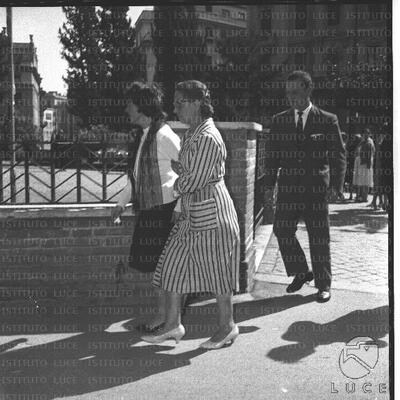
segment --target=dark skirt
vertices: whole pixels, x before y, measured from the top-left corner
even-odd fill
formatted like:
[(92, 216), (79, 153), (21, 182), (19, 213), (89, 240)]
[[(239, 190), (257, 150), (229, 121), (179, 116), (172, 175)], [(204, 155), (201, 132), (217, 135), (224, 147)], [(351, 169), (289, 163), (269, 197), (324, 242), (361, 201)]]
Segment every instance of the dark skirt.
[(132, 268), (144, 273), (149, 272), (154, 272), (156, 267), (157, 263), (173, 225), (171, 220), (176, 201), (152, 208), (148, 210), (140, 210), (137, 222), (134, 230), (130, 252), (130, 259), (129, 266)]

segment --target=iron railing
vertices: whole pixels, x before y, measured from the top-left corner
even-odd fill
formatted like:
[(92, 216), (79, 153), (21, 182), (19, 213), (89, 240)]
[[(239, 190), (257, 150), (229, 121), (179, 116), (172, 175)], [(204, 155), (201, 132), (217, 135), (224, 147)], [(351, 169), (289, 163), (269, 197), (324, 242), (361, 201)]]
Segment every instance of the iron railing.
[(37, 204), (60, 203), (105, 203), (115, 201), (116, 197), (122, 190), (125, 184), (124, 180), (128, 156), (127, 151), (110, 151), (110, 144), (104, 141), (88, 142), (78, 140), (71, 142), (16, 142), (14, 148), (16, 162), (12, 163), (11, 150), (14, 146), (9, 142), (0, 149), (0, 204)]
[(266, 156), (266, 150), (265, 146), (266, 140), (266, 136), (269, 130), (263, 130), (257, 133), (256, 150), (256, 162), (255, 183), (254, 206), (254, 233), (258, 226), (263, 223), (264, 218), (265, 214), (265, 204), (264, 195), (265, 191), (264, 184)]

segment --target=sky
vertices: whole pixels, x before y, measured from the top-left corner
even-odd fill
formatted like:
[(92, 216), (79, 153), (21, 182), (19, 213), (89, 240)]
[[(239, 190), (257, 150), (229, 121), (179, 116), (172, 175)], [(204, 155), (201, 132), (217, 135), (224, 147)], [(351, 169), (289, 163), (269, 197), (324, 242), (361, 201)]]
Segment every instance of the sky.
[[(62, 78), (67, 68), (67, 63), (61, 56), (62, 47), (58, 38), (58, 30), (65, 21), (65, 17), (61, 7), (13, 7), (13, 42), (29, 42), (29, 35), (33, 33), (33, 40), (37, 49), (38, 63), (38, 72), (42, 78), (41, 87), (47, 91), (56, 91), (62, 94), (66, 94), (67, 88)], [(134, 24), (141, 13), (144, 9), (152, 9), (152, 6), (144, 7), (130, 7), (128, 14)], [(6, 26), (6, 7), (0, 7), (0, 29)]]

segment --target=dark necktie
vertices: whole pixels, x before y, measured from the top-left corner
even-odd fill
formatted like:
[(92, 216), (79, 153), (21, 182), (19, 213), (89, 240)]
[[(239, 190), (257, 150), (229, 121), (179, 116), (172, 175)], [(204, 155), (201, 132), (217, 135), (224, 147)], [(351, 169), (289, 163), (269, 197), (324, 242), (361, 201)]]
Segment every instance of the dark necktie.
[(298, 111), (298, 119), (297, 123), (296, 130), (298, 134), (302, 134), (303, 132), (303, 123), (302, 116), (303, 112), (302, 111)]
[[(297, 147), (298, 151), (302, 151), (303, 149), (304, 142), (303, 125), (302, 115), (303, 113), (302, 111), (298, 111), (298, 119), (296, 127)], [(298, 159), (300, 163), (301, 161), (300, 152), (299, 154), (299, 158)]]

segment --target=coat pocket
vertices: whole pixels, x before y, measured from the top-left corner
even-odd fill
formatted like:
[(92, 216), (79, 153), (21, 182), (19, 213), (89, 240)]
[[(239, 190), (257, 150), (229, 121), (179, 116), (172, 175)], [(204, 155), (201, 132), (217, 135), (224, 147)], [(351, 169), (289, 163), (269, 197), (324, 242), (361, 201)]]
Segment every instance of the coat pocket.
[(211, 198), (200, 202), (192, 202), (190, 205), (190, 229), (194, 231), (202, 231), (207, 230), (216, 229), (218, 225), (217, 220), (217, 212), (215, 199)]
[(312, 140), (313, 141), (324, 141), (325, 139), (325, 135), (323, 134), (311, 134), (310, 137)]

